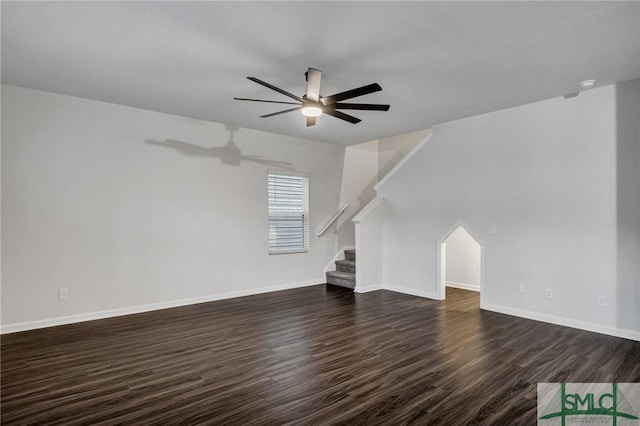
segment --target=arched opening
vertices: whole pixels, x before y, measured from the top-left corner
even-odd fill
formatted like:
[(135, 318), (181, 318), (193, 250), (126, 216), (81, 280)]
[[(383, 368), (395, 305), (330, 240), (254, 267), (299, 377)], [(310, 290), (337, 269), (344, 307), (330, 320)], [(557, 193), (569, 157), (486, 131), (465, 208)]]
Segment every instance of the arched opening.
[(468, 225), (458, 222), (447, 232), (439, 242), (438, 252), (439, 260), (438, 265), (439, 299), (445, 300), (448, 287), (459, 290), (480, 292), (480, 300), (482, 300), (482, 289), (484, 285), (484, 250), (483, 246)]

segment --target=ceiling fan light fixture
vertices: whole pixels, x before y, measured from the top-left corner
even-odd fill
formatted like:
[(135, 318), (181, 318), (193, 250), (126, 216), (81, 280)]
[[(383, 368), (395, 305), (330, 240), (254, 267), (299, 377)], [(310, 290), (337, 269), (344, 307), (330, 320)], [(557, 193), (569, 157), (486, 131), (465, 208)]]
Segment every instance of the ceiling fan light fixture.
[(301, 110), (302, 114), (309, 117), (317, 117), (321, 115), (322, 115), (322, 110), (320, 107), (311, 105), (312, 106), (304, 106)]
[(585, 80), (578, 83), (580, 87), (585, 89), (590, 88), (594, 86), (596, 81), (595, 79), (587, 79), (589, 80)]

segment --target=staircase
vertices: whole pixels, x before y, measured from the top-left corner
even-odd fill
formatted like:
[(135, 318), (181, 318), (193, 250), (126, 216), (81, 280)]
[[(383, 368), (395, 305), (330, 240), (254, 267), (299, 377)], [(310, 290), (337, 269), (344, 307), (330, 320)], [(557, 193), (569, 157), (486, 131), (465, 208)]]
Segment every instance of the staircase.
[(326, 272), (326, 283), (351, 289), (355, 289), (355, 249), (344, 250), (345, 259), (335, 261), (336, 266), (336, 270)]

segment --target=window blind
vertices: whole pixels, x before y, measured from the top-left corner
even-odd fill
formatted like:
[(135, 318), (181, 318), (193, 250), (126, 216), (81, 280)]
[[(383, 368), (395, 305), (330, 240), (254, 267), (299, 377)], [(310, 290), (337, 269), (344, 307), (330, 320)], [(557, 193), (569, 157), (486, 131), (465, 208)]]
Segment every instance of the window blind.
[(269, 172), (268, 177), (269, 250), (269, 254), (304, 252), (308, 251), (309, 222), (308, 218), (309, 212), (308, 177), (302, 176), (275, 173)]

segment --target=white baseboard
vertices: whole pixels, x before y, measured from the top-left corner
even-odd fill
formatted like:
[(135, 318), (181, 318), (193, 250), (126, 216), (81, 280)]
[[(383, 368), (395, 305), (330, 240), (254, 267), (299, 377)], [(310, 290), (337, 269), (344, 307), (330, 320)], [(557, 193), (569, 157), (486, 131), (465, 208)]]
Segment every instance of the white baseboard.
[(381, 284), (365, 286), (358, 286), (356, 283), (356, 288), (353, 290), (357, 293), (365, 293), (384, 289), (384, 286)]
[(514, 308), (498, 305), (484, 303), (479, 307), (485, 310), (524, 318), (553, 324), (594, 332), (637, 341), (640, 341), (640, 332), (626, 329), (622, 329), (598, 324), (540, 313)]
[[(316, 285), (324, 283), (324, 278), (295, 283), (290, 283), (251, 289), (199, 297), (155, 303), (68, 316), (4, 325), (0, 329), (0, 334), (5, 334), (42, 328), (100, 319), (140, 313), (164, 309), (258, 294)], [(640, 342), (640, 332), (576, 320), (499, 305), (484, 303), (479, 307), (485, 310), (543, 322), (634, 340)], [(384, 289), (410, 295), (438, 300), (437, 294), (399, 286), (379, 284), (356, 288), (354, 292), (363, 293)]]
[(409, 288), (399, 286), (391, 285), (384, 284), (382, 287), (383, 289), (405, 294), (437, 300), (441, 300), (436, 293), (428, 292), (426, 291)]
[(94, 320), (146, 312), (189, 305), (233, 298), (304, 287), (321, 284), (325, 283), (325, 278), (300, 282), (283, 284), (237, 291), (191, 298), (120, 308), (74, 315), (3, 325), (0, 328), (0, 334), (4, 334), (37, 329)]
[[(514, 308), (486, 303), (481, 303), (481, 309), (513, 316), (579, 329), (632, 340), (640, 341), (640, 332), (632, 330), (624, 329), (561, 317)], [(369, 286), (363, 289), (356, 289), (357, 293), (383, 289), (410, 295), (438, 300), (440, 300), (436, 293), (429, 292), (393, 285), (382, 284), (377, 286)]]
[(359, 293), (365, 293), (373, 291), (382, 290), (387, 290), (405, 294), (415, 296), (439, 300), (437, 294), (420, 290), (403, 287), (399, 286), (382, 284), (373, 284), (375, 285), (361, 286), (356, 285), (354, 292)]
[(473, 291), (480, 292), (480, 286), (476, 285), (469, 284), (451, 281), (446, 281), (445, 285), (448, 287), (452, 287), (461, 289)]

